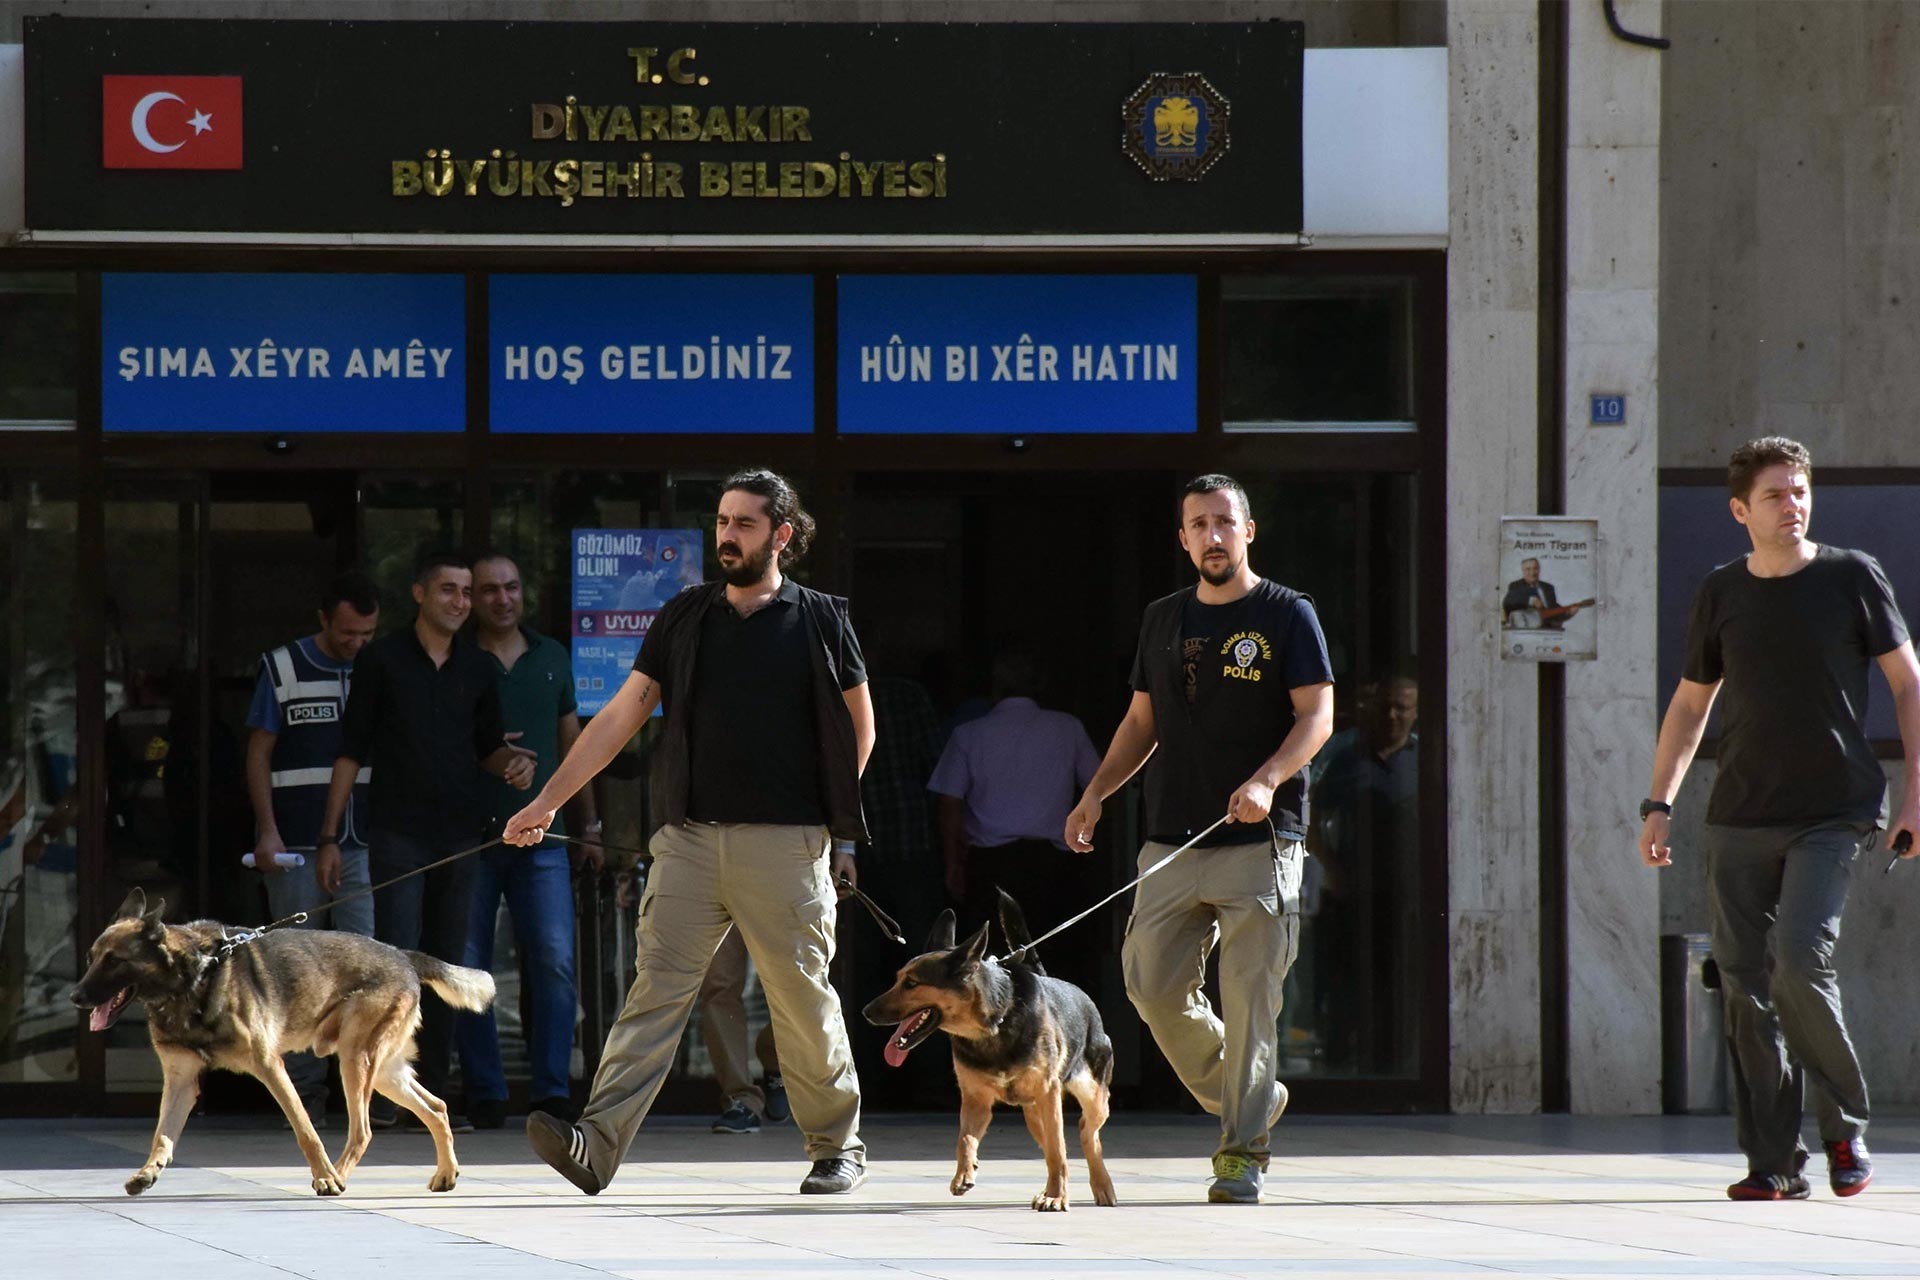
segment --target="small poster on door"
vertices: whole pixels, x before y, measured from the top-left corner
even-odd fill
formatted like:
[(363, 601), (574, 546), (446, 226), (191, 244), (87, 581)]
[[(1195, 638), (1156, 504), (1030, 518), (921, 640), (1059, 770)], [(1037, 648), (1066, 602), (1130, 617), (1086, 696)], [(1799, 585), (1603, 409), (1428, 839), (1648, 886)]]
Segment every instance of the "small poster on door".
[(664, 603), (686, 587), (704, 581), (704, 534), (697, 529), (574, 529), (571, 534), (572, 568), (571, 651), (579, 715), (590, 716), (600, 711), (625, 682), (647, 632)]
[(1510, 660), (1559, 662), (1596, 659), (1597, 652), (1599, 592), (1598, 585), (1598, 521), (1567, 517), (1511, 516), (1502, 518), (1498, 609), (1502, 657)]

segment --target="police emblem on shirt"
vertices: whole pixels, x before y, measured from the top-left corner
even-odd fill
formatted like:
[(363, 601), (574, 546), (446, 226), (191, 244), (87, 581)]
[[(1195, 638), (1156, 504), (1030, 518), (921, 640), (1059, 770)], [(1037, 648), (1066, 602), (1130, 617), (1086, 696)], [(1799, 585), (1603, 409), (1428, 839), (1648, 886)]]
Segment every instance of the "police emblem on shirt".
[(1261, 633), (1254, 631), (1237, 632), (1225, 641), (1220, 650), (1222, 656), (1228, 658), (1222, 669), (1222, 677), (1257, 682), (1263, 678), (1264, 668), (1255, 664), (1271, 660), (1273, 653), (1270, 643)]
[(1228, 149), (1229, 102), (1198, 72), (1153, 75), (1123, 103), (1123, 149), (1154, 181), (1197, 181)]

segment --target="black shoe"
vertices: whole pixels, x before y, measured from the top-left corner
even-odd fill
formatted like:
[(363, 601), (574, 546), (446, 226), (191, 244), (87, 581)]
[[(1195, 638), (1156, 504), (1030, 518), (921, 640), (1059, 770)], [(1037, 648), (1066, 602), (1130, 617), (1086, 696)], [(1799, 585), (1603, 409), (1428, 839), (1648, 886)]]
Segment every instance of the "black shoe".
[(1855, 1139), (1824, 1143), (1827, 1154), (1830, 1186), (1836, 1196), (1849, 1197), (1864, 1190), (1873, 1177), (1873, 1166), (1864, 1139)]
[(495, 1099), (477, 1099), (468, 1104), (468, 1116), (474, 1129), (498, 1130), (504, 1127), (506, 1116), (505, 1100)]
[(1730, 1199), (1738, 1201), (1763, 1201), (1802, 1200), (1810, 1197), (1810, 1187), (1804, 1177), (1795, 1175), (1754, 1173), (1727, 1187), (1727, 1194)]
[(865, 1166), (845, 1156), (816, 1160), (799, 1189), (802, 1194), (836, 1194), (849, 1192), (863, 1184), (868, 1176)]
[(771, 1123), (783, 1123), (791, 1117), (791, 1110), (782, 1074), (776, 1072), (770, 1072), (763, 1082), (764, 1110), (764, 1118)]
[(399, 1124), (401, 1114), (396, 1104), (387, 1099), (376, 1099), (369, 1105), (369, 1127), (374, 1130), (387, 1130), (396, 1128)]
[(538, 1112), (550, 1115), (570, 1124), (577, 1120), (580, 1114), (580, 1108), (568, 1096), (554, 1096), (532, 1100), (529, 1105), (529, 1113)]
[(578, 1125), (561, 1121), (546, 1112), (535, 1111), (528, 1115), (526, 1129), (529, 1142), (535, 1154), (586, 1194), (597, 1196), (603, 1185), (588, 1163), (588, 1152), (585, 1137)]
[(712, 1122), (711, 1129), (713, 1133), (740, 1135), (758, 1133), (761, 1127), (760, 1118), (749, 1108), (739, 1103), (728, 1107), (718, 1118)]

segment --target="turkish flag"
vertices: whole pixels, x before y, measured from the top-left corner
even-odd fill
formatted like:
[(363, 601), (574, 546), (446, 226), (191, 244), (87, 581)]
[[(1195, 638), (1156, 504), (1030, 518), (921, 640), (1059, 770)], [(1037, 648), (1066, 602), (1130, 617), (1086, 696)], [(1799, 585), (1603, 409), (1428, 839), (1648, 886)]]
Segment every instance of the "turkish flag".
[(242, 168), (241, 76), (139, 76), (103, 75), (103, 167), (110, 169), (194, 169), (237, 170)]

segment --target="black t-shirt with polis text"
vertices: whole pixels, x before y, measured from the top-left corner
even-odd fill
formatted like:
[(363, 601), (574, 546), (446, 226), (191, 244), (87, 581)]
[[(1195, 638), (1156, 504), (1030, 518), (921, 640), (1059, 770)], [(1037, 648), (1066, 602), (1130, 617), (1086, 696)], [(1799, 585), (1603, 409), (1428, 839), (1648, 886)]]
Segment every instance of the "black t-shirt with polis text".
[(1782, 578), (1762, 578), (1750, 573), (1745, 557), (1714, 569), (1697, 590), (1689, 625), (1683, 676), (1700, 684), (1723, 682), (1716, 701), (1720, 728), (1717, 775), (1709, 801), (1707, 822), (1742, 827), (1790, 826), (1823, 821), (1885, 822), (1885, 778), (1864, 730), (1868, 688), (1868, 663), (1907, 642), (1908, 633), (1885, 573), (1870, 554), (1822, 545), (1806, 566)]

